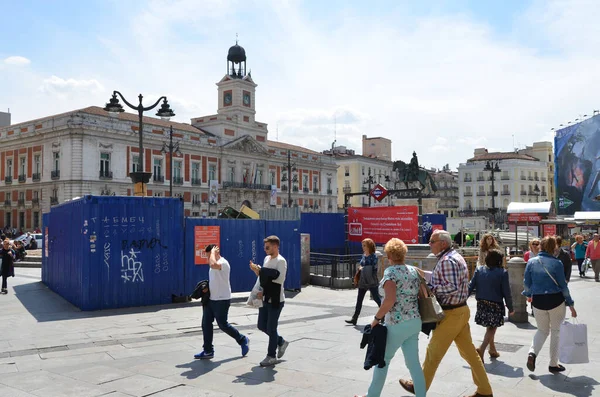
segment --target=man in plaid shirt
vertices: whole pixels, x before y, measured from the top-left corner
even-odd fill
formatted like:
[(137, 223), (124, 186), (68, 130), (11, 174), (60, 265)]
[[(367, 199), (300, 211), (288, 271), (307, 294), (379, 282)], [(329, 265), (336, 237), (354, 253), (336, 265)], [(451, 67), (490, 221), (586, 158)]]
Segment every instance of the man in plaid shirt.
[[(493, 397), (492, 390), (482, 361), (473, 344), (469, 325), (470, 311), (467, 305), (469, 274), (468, 267), (463, 257), (452, 248), (452, 242), (449, 232), (437, 229), (431, 236), (429, 243), (432, 253), (438, 257), (438, 261), (432, 273), (430, 287), (445, 312), (445, 318), (437, 324), (428, 346), (423, 367), (427, 390), (429, 389), (439, 365), (451, 344), (455, 343), (461, 355), (467, 362), (471, 368), (472, 376), (478, 390), (471, 397)], [(406, 390), (414, 394), (414, 386), (411, 380), (400, 379), (401, 386)]]

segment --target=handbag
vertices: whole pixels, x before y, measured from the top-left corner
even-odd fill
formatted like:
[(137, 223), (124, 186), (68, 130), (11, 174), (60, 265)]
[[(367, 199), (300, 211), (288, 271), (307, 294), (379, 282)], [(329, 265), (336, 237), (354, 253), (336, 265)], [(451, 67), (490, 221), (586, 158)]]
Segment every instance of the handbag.
[(427, 285), (424, 278), (419, 273), (420, 284), (418, 296), (418, 305), (422, 323), (437, 323), (445, 318), (445, 314), (441, 306), (438, 302), (435, 296)]
[(360, 279), (361, 274), (361, 270), (359, 269), (358, 269), (355, 274), (353, 280), (353, 282), (354, 286), (358, 286)]

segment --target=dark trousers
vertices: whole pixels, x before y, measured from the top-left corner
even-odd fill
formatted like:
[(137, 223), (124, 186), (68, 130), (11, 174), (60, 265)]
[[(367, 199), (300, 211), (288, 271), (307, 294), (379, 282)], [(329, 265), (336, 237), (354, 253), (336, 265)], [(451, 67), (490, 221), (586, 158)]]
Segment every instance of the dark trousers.
[(580, 258), (582, 259), (576, 259), (578, 267), (579, 273), (581, 274), (583, 273), (585, 269), (582, 269), (582, 265), (585, 258)]
[(372, 287), (370, 288), (358, 288), (358, 292), (356, 305), (355, 310), (353, 317), (355, 320), (359, 317), (362, 307), (363, 301), (367, 291), (370, 291), (373, 297), (373, 299), (379, 307), (381, 304), (381, 299), (379, 294), (378, 287)]
[(257, 326), (259, 330), (265, 333), (269, 336), (269, 339), (267, 355), (271, 357), (276, 357), (276, 351), (277, 347), (283, 345), (284, 340), (278, 333), (277, 327), (279, 318), (285, 302), (280, 302), (279, 307), (275, 308), (271, 303), (264, 302), (263, 307), (259, 308)]
[(245, 338), (235, 327), (228, 323), (228, 312), (230, 305), (230, 300), (221, 300), (217, 301), (209, 300), (209, 302), (203, 309), (202, 325), (203, 337), (203, 348), (205, 352), (213, 352), (213, 321), (216, 320), (220, 329), (234, 339), (240, 345), (244, 342)]
[(7, 282), (8, 276), (6, 275), (2, 275), (2, 286), (1, 288), (3, 289), (7, 289)]

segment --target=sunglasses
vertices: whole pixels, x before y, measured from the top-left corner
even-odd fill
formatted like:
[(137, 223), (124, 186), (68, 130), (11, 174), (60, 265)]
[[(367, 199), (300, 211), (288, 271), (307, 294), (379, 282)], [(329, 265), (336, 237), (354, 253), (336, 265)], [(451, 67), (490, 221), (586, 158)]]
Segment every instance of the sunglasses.
[(535, 242), (531, 244), (535, 246), (537, 246), (541, 244), (539, 242)]

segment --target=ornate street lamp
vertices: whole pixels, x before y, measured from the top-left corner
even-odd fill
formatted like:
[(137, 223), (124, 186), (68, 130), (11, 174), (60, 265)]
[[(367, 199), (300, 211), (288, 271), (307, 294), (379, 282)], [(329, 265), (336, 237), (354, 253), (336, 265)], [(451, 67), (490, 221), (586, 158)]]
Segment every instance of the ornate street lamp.
[(173, 129), (171, 124), (169, 131), (169, 145), (165, 141), (161, 150), (162, 153), (169, 153), (169, 159), (170, 163), (169, 172), (169, 197), (173, 197), (172, 191), (173, 181), (173, 152), (179, 156), (182, 154), (179, 148), (179, 142), (173, 143)]
[(118, 95), (128, 107), (138, 112), (139, 122), (139, 147), (138, 166), (135, 172), (131, 172), (130, 176), (134, 185), (134, 195), (139, 196), (147, 196), (147, 191), (146, 184), (148, 183), (152, 174), (151, 172), (144, 172), (143, 122), (143, 112), (154, 109), (163, 100), (160, 110), (155, 114), (162, 119), (167, 121), (175, 115), (168, 103), (166, 96), (161, 96), (152, 106), (144, 107), (142, 103), (143, 97), (141, 93), (138, 97), (140, 104), (136, 106), (127, 101), (119, 91), (113, 91), (113, 94), (109, 101), (103, 109), (108, 112), (111, 116), (118, 116), (118, 114), (124, 112), (123, 106), (121, 105), (117, 96)]
[(490, 176), (492, 192), (491, 193), (491, 208), (488, 208), (488, 210), (492, 216), (492, 228), (495, 229), (495, 222), (496, 214), (498, 210), (495, 205), (495, 197), (497, 193), (494, 186), (495, 179), (494, 174), (500, 172), (499, 163), (498, 161), (494, 162), (488, 160), (483, 170), (484, 171), (491, 171), (491, 178)]

